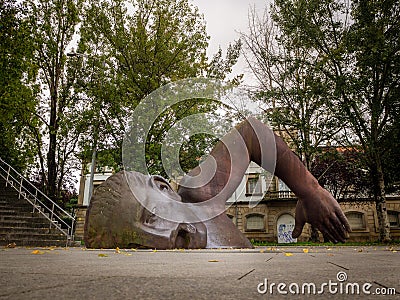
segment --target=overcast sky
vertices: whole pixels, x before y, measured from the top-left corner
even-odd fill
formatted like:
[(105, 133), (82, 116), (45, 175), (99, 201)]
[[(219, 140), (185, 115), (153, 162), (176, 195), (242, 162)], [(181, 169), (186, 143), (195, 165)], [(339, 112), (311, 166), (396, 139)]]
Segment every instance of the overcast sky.
[[(225, 53), (227, 46), (235, 40), (239, 38), (239, 32), (246, 32), (248, 27), (248, 12), (251, 7), (255, 7), (257, 13), (262, 14), (266, 6), (269, 6), (269, 0), (191, 0), (192, 3), (198, 7), (200, 12), (204, 14), (204, 18), (206, 22), (207, 32), (210, 37), (209, 46), (207, 53), (209, 57), (218, 51), (219, 45)], [(234, 74), (245, 73), (245, 77), (244, 79), (246, 84), (254, 84), (254, 79), (251, 78), (250, 74), (246, 73), (244, 60), (242, 58), (234, 69)]]

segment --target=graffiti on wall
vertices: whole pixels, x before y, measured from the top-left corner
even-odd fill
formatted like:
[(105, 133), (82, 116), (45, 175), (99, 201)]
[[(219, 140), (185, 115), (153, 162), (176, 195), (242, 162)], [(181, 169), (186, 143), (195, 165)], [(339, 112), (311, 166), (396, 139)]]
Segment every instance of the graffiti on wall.
[(294, 229), (295, 224), (294, 219), (291, 215), (287, 214), (285, 214), (280, 216), (277, 222), (278, 242), (279, 243), (293, 243), (297, 242), (297, 239), (292, 238), (292, 232)]

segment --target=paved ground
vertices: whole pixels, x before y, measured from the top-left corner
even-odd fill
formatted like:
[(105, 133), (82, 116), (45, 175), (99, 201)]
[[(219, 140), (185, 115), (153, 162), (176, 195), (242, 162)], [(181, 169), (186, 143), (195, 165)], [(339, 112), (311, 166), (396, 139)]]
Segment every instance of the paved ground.
[[(321, 299), (400, 299), (400, 247), (263, 247), (252, 250), (189, 250), (161, 251), (107, 250), (89, 250), (78, 248), (16, 248), (0, 250), (0, 299), (200, 299), (302, 299), (306, 298)], [(393, 293), (390, 288), (396, 288), (397, 295), (376, 296), (377, 292)], [(313, 295), (313, 283), (316, 288), (316, 294), (322, 290), (323, 294)], [(360, 289), (360, 295), (350, 295), (357, 290), (358, 285)], [(278, 285), (282, 292), (288, 292), (284, 296), (277, 290)], [(298, 286), (300, 295), (293, 294)], [(363, 292), (363, 287), (370, 295)]]

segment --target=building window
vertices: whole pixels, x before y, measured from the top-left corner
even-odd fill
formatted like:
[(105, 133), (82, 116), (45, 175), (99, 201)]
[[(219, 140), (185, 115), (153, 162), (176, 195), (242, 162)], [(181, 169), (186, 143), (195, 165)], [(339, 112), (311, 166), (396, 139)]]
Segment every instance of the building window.
[(255, 195), (262, 195), (261, 182), (259, 174), (249, 174), (248, 176), (247, 174), (246, 191), (246, 196)]
[(251, 215), (246, 216), (246, 231), (265, 231), (265, 226), (264, 217), (263, 215), (253, 214)]
[(364, 218), (364, 214), (359, 212), (350, 212), (345, 214), (349, 222), (350, 226), (352, 230), (362, 230), (366, 229), (365, 221)]
[(391, 229), (392, 228), (399, 228), (400, 226), (399, 217), (400, 213), (395, 211), (388, 211), (388, 217)]

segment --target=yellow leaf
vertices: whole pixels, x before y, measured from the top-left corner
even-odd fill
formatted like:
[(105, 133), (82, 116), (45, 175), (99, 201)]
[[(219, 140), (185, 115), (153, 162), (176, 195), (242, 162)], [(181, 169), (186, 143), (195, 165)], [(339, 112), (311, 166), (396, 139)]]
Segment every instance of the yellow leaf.
[(260, 253), (264, 253), (265, 251), (263, 248), (261, 251), (260, 249)]
[(116, 247), (115, 251), (116, 253), (120, 253), (120, 251), (119, 247)]
[(288, 252), (284, 254), (286, 255), (285, 256), (289, 257), (294, 255), (293, 254)]
[(109, 257), (107, 256), (109, 255), (100, 253), (99, 255), (98, 253), (98, 257)]
[(304, 254), (305, 253), (309, 253), (309, 249), (303, 249)]
[(397, 253), (397, 250), (393, 250), (392, 253)]
[(155, 249), (152, 251), (154, 253), (158, 251)]
[(39, 254), (43, 254), (46, 252), (38, 250), (35, 250), (30, 253), (32, 254), (39, 255), (37, 254), (41, 255)]

